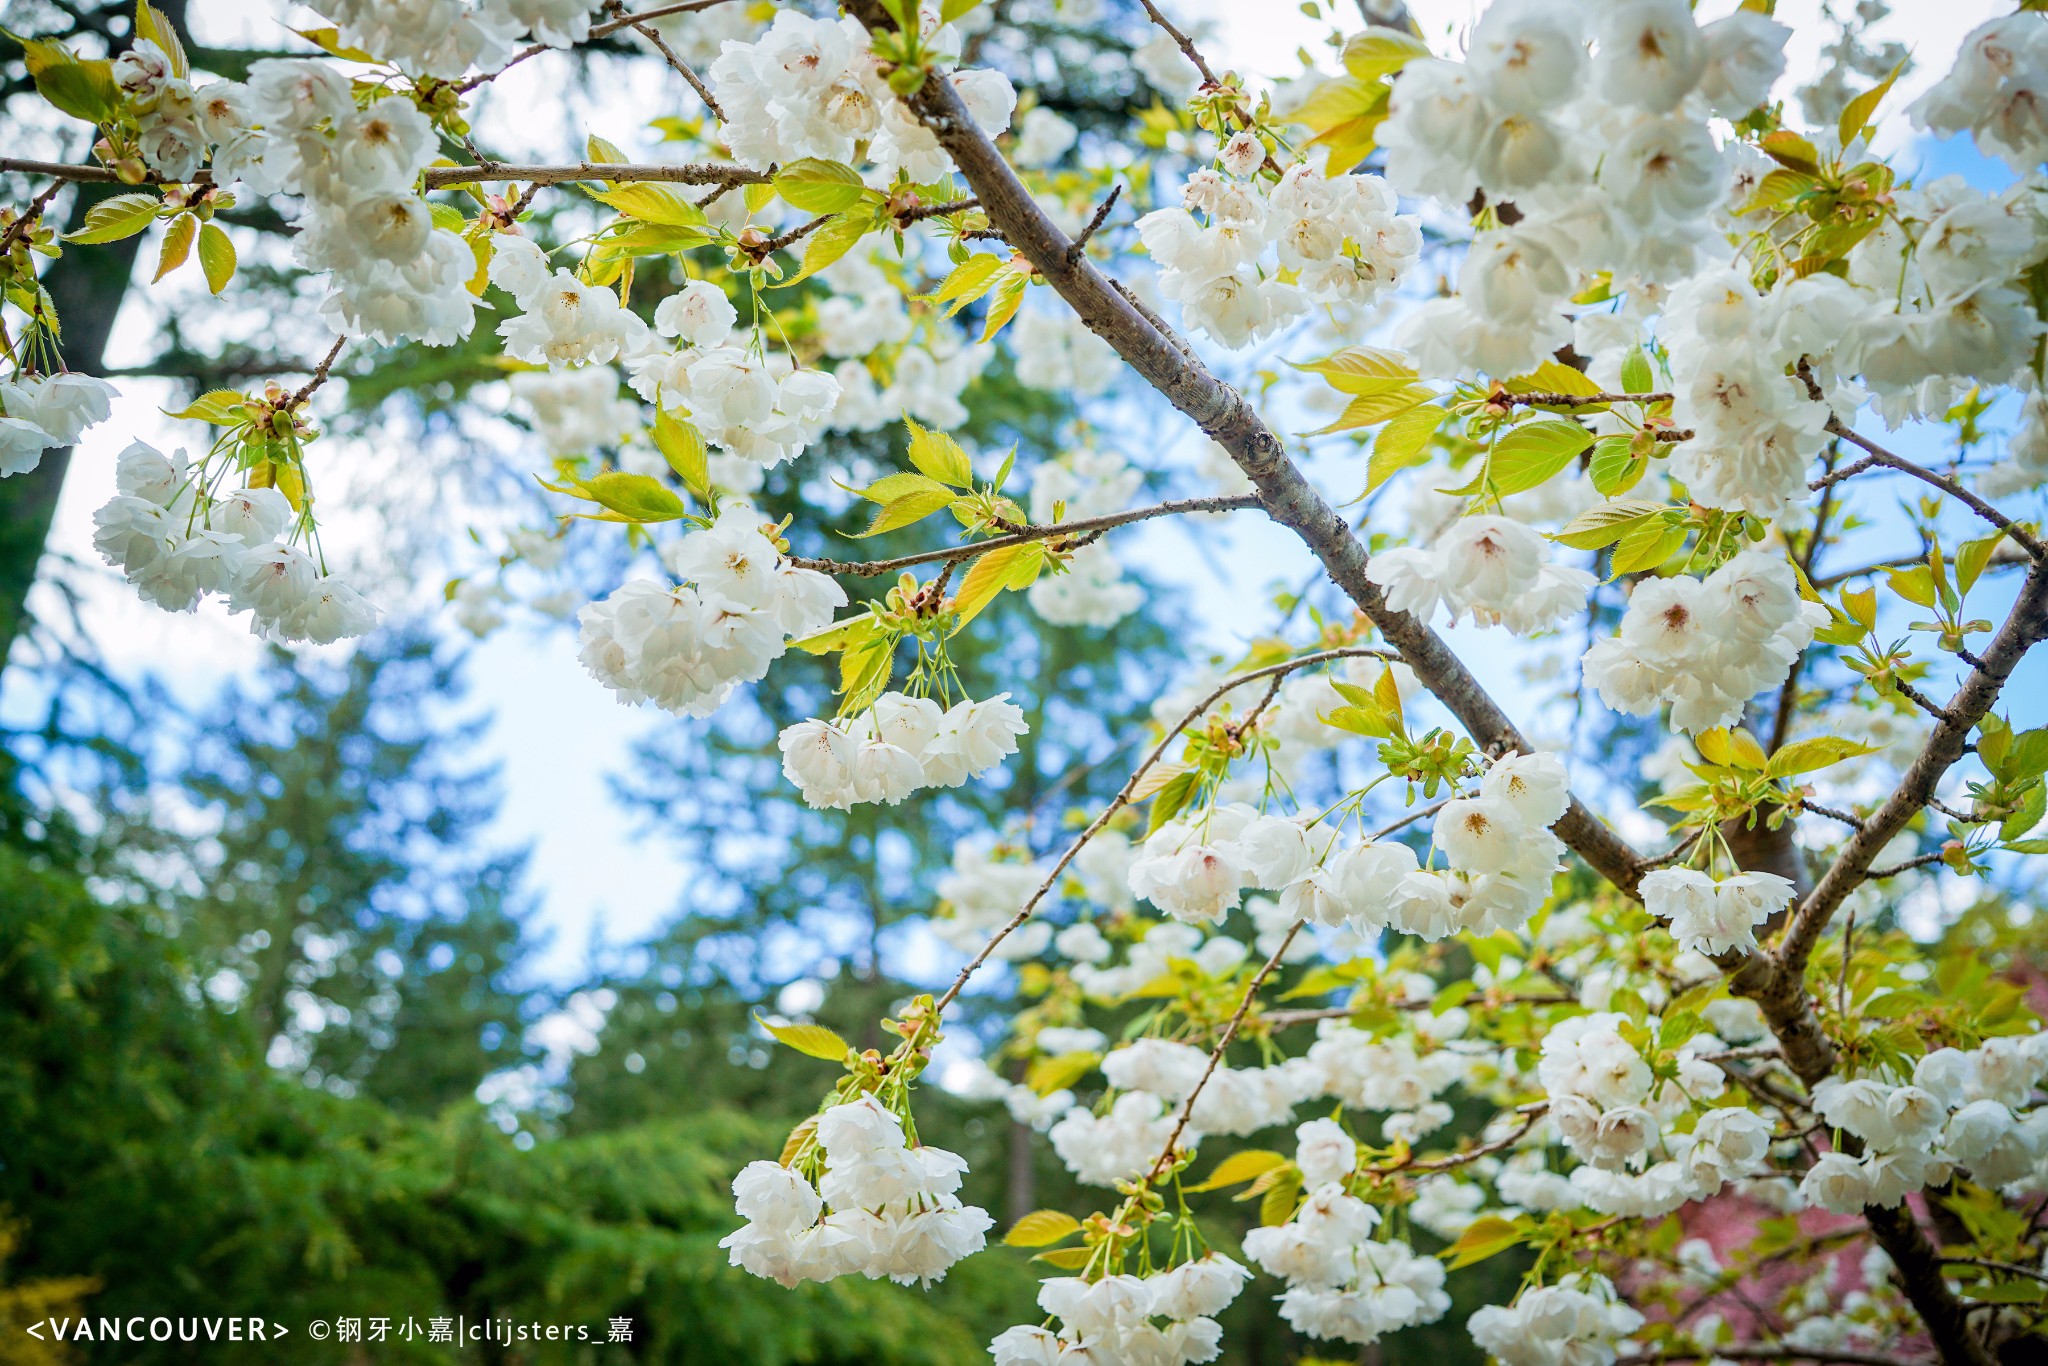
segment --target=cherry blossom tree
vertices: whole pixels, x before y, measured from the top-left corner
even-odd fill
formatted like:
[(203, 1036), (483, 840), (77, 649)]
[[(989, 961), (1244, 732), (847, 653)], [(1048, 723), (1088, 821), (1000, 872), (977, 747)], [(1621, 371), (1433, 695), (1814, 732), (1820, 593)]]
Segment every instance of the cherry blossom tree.
[[(763, 1022), (784, 1045), (845, 1067), (814, 1115), (734, 1181), (733, 1265), (788, 1285), (852, 1276), (930, 1283), (989, 1241), (991, 1216), (959, 1199), (965, 1162), (918, 1139), (918, 1092), (962, 994), (1007, 970), (1023, 990), (1003, 1048), (1025, 1079), (972, 1063), (952, 1082), (1035, 1127), (1099, 1205), (1028, 1214), (1002, 1236), (1048, 1267), (1036, 1305), (989, 1345), (997, 1364), (1208, 1362), (1230, 1349), (1215, 1318), (1242, 1294), (1270, 1295), (1302, 1336), (1358, 1346), (1446, 1316), (1461, 1268), (1521, 1248), (1523, 1283), (1464, 1325), (1476, 1347), (1511, 1365), (1709, 1360), (1990, 1363), (2039, 1349), (2048, 1182), (2048, 1039), (2013, 958), (1912, 927), (1978, 901), (2024, 918), (2047, 792), (2048, 728), (2026, 728), (2026, 657), (2048, 632), (2037, 488), (2048, 475), (2043, 338), (2048, 335), (2048, 17), (2029, 6), (1977, 28), (1909, 102), (1868, 0), (1795, 92), (1769, 2), (1702, 22), (1682, 0), (1496, 0), (1466, 32), (1430, 34), (1396, 5), (1332, 16), (1329, 60), (1268, 85), (1149, 0), (1120, 44), (1074, 47), (1091, 3), (851, 0), (839, 14), (717, 0), (596, 11), (584, 0), (325, 0), (305, 56), (254, 61), (243, 81), (198, 78), (175, 25), (143, 0), (129, 44), (104, 56), (22, 39), (37, 90), (96, 131), (91, 165), (5, 161), (46, 186), (7, 212), (0, 474), (19, 476), (111, 414), (111, 385), (63, 369), (39, 260), (160, 232), (159, 276), (193, 258), (215, 296), (236, 288), (237, 246), (218, 216), (240, 196), (283, 204), (335, 346), (301, 385), (207, 392), (177, 416), (213, 434), (176, 454), (129, 446), (95, 543), (145, 600), (177, 613), (211, 600), (278, 642), (330, 642), (363, 633), (379, 613), (322, 551), (315, 407), (344, 349), (491, 336), (556, 459), (541, 474), (562, 525), (509, 537), (493, 571), (448, 586), (458, 614), (479, 626), (573, 534), (623, 540), (631, 574), (576, 612), (591, 700), (705, 718), (795, 650), (837, 660), (837, 704), (781, 732), (782, 771), (810, 807), (893, 806), (924, 790), (1000, 787), (1027, 718), (1000, 688), (970, 695), (953, 643), (1007, 592), (1047, 624), (1108, 629), (1147, 604), (1118, 554), (1121, 529), (1163, 519), (1263, 518), (1291, 534), (1302, 592), (1230, 600), (1241, 656), (1176, 681), (1115, 797), (1057, 829), (994, 830), (959, 844), (931, 928), (963, 963), (949, 985), (895, 1009), (886, 1051), (798, 1019)], [(673, 160), (633, 162), (595, 131), (579, 164), (507, 164), (478, 154), (466, 116), (502, 72), (555, 51), (630, 35), (674, 73)], [(1093, 438), (1032, 469), (960, 441), (976, 375), (992, 363), (1096, 412)], [(930, 545), (881, 561), (794, 554), (802, 527), (757, 510), (770, 482)], [(1031, 71), (1102, 50), (1149, 95), (1084, 128), (1034, 98)], [(2005, 167), (1996, 183), (1910, 176), (1892, 149), (1917, 130)], [(834, 487), (809, 475), (849, 433), (900, 429), (901, 465)], [(1141, 455), (1119, 430), (1170, 408), (1194, 458)], [(78, 183), (123, 185), (60, 239), (45, 215)], [(590, 230), (548, 241), (531, 215), (540, 196), (574, 196)], [(1704, 1208), (1747, 1212), (1743, 1246), (1685, 1237)], [(1256, 1202), (1259, 1225), (1237, 1238), (1226, 1191)]]

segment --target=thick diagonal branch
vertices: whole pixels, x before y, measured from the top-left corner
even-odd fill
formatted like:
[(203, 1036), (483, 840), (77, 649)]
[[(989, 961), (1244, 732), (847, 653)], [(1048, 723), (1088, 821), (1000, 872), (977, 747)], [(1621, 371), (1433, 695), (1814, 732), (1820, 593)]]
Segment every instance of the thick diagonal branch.
[[(1266, 513), (1294, 531), (1323, 564), (1333, 582), (1350, 598), (1479, 744), (1496, 754), (1530, 749), (1524, 736), (1442, 639), (1422, 621), (1390, 608), (1381, 589), (1366, 576), (1366, 547), (1287, 456), (1280, 441), (1236, 390), (1212, 375), (1117, 289), (1048, 217), (970, 116), (950, 82), (930, 78), (904, 102), (954, 160), (991, 222), (1097, 335), (1103, 338), (1151, 385), (1223, 447), (1254, 484)], [(1641, 856), (1576, 799), (1554, 832), (1595, 870), (1631, 895), (1640, 877)], [(891, 24), (874, 0), (857, 0), (848, 8), (872, 28)]]

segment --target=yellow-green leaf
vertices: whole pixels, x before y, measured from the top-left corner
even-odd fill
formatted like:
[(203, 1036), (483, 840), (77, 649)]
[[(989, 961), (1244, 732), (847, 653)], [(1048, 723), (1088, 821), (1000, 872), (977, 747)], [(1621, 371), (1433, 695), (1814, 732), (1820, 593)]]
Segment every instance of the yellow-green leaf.
[(885, 503), (878, 509), (868, 528), (854, 539), (867, 538), (910, 525), (950, 505), (957, 496), (952, 490), (941, 487), (919, 489)]
[(167, 416), (181, 420), (202, 420), (216, 426), (237, 426), (245, 420), (245, 406), (248, 401), (247, 396), (237, 391), (223, 389), (205, 392), (184, 409), (174, 412), (167, 412)]
[(707, 501), (709, 492), (708, 453), (705, 441), (693, 424), (676, 417), (669, 409), (658, 406), (653, 431), (654, 443), (669, 465), (691, 491)]
[(972, 486), (973, 474), (968, 454), (951, 435), (922, 427), (913, 418), (905, 417), (905, 425), (908, 432), (907, 454), (912, 466), (930, 478), (957, 488), (966, 488)]
[(1767, 773), (1771, 778), (1780, 778), (1825, 768), (1843, 760), (1876, 752), (1872, 746), (1840, 737), (1822, 736), (1795, 741), (1784, 746), (1769, 758)]
[(201, 267), (211, 293), (219, 295), (233, 277), (237, 262), (236, 251), (232, 242), (224, 230), (214, 223), (208, 222), (201, 227), (198, 238), (198, 255)]
[(1499, 436), (1489, 461), (1489, 476), (1499, 494), (1507, 495), (1535, 488), (1561, 471), (1594, 442), (1593, 434), (1577, 423), (1563, 419), (1544, 419), (1521, 424)]
[(1014, 318), (1022, 303), (1029, 278), (1028, 273), (1012, 268), (1007, 268), (995, 277), (990, 292), (990, 300), (980, 341), (989, 342)]
[(777, 1024), (757, 1016), (756, 1021), (770, 1034), (780, 1042), (801, 1053), (827, 1061), (841, 1062), (852, 1049), (846, 1041), (829, 1028), (814, 1024)]
[(1046, 1263), (1060, 1270), (1076, 1271), (1085, 1267), (1094, 1256), (1094, 1250), (1086, 1245), (1057, 1249), (1034, 1256), (1031, 1260)]
[(1881, 102), (1907, 64), (1903, 59), (1877, 86), (1856, 96), (1845, 105), (1838, 122), (1838, 134), (1840, 146), (1845, 149), (1865, 128)]
[(1405, 384), (1385, 392), (1354, 397), (1335, 421), (1307, 435), (1322, 435), (1370, 426), (1394, 417), (1436, 397), (1433, 391), (1420, 384)]
[(1092, 1052), (1081, 1052), (1039, 1059), (1027, 1070), (1026, 1085), (1037, 1095), (1046, 1096), (1063, 1089), (1069, 1088), (1096, 1066), (1100, 1056)]
[(1413, 407), (1390, 418), (1373, 439), (1368, 467), (1367, 493), (1373, 491), (1402, 469), (1425, 463), (1428, 443), (1448, 415), (1443, 407), (1427, 404)]
[(94, 244), (121, 240), (144, 231), (155, 219), (163, 203), (162, 198), (150, 193), (129, 193), (111, 197), (93, 205), (86, 212), (84, 222), (79, 230), (64, 235), (65, 240), (86, 244)]
[[(646, 223), (678, 228), (707, 228), (706, 215), (676, 186), (653, 182), (634, 182), (609, 185), (603, 190), (582, 186), (588, 195), (630, 218)], [(708, 240), (708, 233), (697, 234), (699, 241)]]
[(1359, 346), (1343, 349), (1319, 360), (1292, 366), (1297, 370), (1318, 375), (1338, 391), (1354, 395), (1381, 394), (1390, 392), (1418, 379), (1418, 373), (1400, 352), (1379, 348)]
[(1514, 1246), (1523, 1240), (1525, 1233), (1517, 1224), (1498, 1216), (1488, 1215), (1475, 1220), (1441, 1256), (1448, 1258), (1451, 1269), (1458, 1269), (1489, 1258)]
[(955, 594), (955, 606), (958, 613), (958, 626), (963, 627), (983, 610), (1003, 589), (1025, 586), (1034, 581), (1043, 563), (1043, 544), (1035, 541), (998, 547), (979, 556), (964, 575)]
[(1555, 541), (1579, 549), (1591, 550), (1609, 546), (1646, 519), (1665, 512), (1665, 504), (1640, 500), (1615, 500), (1597, 505), (1580, 514), (1552, 537)]
[(774, 187), (784, 200), (803, 212), (814, 214), (838, 213), (852, 207), (868, 191), (859, 173), (843, 163), (817, 158), (802, 158), (780, 169), (773, 179)]
[(1372, 81), (1399, 71), (1410, 61), (1432, 56), (1430, 48), (1419, 39), (1398, 30), (1382, 26), (1376, 26), (1347, 40), (1342, 51), (1342, 60), (1348, 74), (1363, 81)]
[(832, 218), (806, 238), (801, 266), (797, 272), (780, 282), (780, 287), (787, 287), (806, 279), (845, 256), (875, 224), (871, 215), (843, 213)]
[(1023, 1216), (1004, 1235), (1003, 1242), (1008, 1246), (1034, 1248), (1050, 1246), (1080, 1231), (1082, 1224), (1071, 1215), (1056, 1210), (1040, 1209)]
[(135, 27), (136, 36), (153, 42), (165, 52), (169, 62), (171, 75), (181, 80), (190, 78), (191, 70), (189, 58), (174, 26), (168, 17), (145, 0), (138, 0)]
[(153, 281), (159, 281), (182, 264), (188, 257), (197, 234), (198, 219), (190, 213), (183, 213), (171, 220), (161, 245), (158, 262)]
[(592, 500), (630, 521), (645, 523), (680, 519), (686, 515), (686, 507), (674, 491), (651, 476), (619, 471), (605, 471), (581, 482), (581, 487)]
[(1288, 1160), (1282, 1153), (1266, 1150), (1251, 1149), (1235, 1153), (1223, 1159), (1203, 1183), (1187, 1188), (1192, 1191), (1210, 1191), (1244, 1183), (1285, 1164)]

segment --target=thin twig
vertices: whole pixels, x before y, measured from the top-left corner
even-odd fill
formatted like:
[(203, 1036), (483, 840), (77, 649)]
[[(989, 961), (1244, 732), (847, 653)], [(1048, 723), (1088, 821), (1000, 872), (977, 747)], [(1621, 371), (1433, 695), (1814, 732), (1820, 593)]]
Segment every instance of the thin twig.
[(636, 16), (627, 15), (622, 0), (607, 0), (605, 9), (626, 24), (651, 43), (673, 69), (683, 76), (712, 115), (721, 123), (728, 121), (724, 111), (709, 88), (691, 67), (677, 54), (656, 30)]
[(1164, 516), (1256, 509), (1261, 504), (1254, 494), (1178, 500), (1077, 521), (1023, 527), (1013, 533), (968, 544), (877, 561), (853, 562), (819, 558), (789, 557), (797, 567), (833, 574), (860, 577), (878, 577), (921, 564), (965, 559), (1009, 546), (1081, 533), (1091, 533)]
[(1068, 249), (1068, 258), (1070, 262), (1079, 260), (1085, 253), (1087, 243), (1105, 222), (1119, 198), (1123, 186), (1120, 182), (1113, 186), (1109, 194), (1098, 207)]
[[(728, 0), (687, 0), (683, 3), (667, 4), (591, 26), (588, 38), (594, 40), (650, 20), (709, 9)], [(457, 84), (458, 93), (467, 93), (493, 80), (511, 67), (546, 52), (562, 50), (543, 43), (536, 43), (515, 53), (497, 70), (471, 77)]]
[(345, 335), (337, 338), (322, 360), (317, 364), (307, 382), (290, 396), (284, 406), (285, 411), (294, 410), (306, 402), (328, 379), (333, 365), (349, 340)]

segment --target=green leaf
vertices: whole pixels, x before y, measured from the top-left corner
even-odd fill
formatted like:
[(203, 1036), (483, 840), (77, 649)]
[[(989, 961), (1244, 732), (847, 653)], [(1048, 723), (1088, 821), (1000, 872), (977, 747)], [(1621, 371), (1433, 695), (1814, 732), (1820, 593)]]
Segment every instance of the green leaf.
[(859, 173), (851, 167), (839, 162), (817, 158), (803, 158), (780, 169), (773, 179), (774, 187), (784, 200), (801, 211), (813, 214), (839, 213), (858, 203), (867, 190)]
[(1588, 476), (1596, 491), (1607, 497), (1613, 497), (1625, 493), (1639, 482), (1647, 470), (1648, 460), (1634, 450), (1632, 440), (1625, 436), (1610, 436), (1595, 442), (1588, 464)]
[(1419, 384), (1405, 384), (1385, 392), (1354, 397), (1339, 417), (1329, 425), (1306, 434), (1321, 435), (1370, 426), (1403, 413), (1437, 396), (1431, 389)]
[(882, 477), (863, 489), (856, 490), (860, 496), (873, 502), (886, 505), (912, 494), (945, 489), (945, 485), (925, 474), (906, 471), (897, 471)]
[(875, 225), (872, 215), (841, 213), (810, 234), (805, 243), (801, 267), (796, 273), (780, 281), (778, 287), (788, 287), (806, 279), (845, 256)]
[(893, 671), (894, 639), (886, 634), (879, 633), (850, 645), (841, 652), (839, 690), (842, 695), (844, 709), (850, 713), (865, 710), (886, 687)]
[(182, 213), (171, 220), (161, 245), (157, 266), (153, 281), (159, 281), (182, 264), (188, 257), (197, 234), (198, 219), (190, 213)]
[(686, 507), (674, 491), (651, 476), (617, 471), (605, 471), (581, 482), (580, 486), (591, 499), (627, 520), (642, 523), (658, 522), (680, 519), (686, 515)]
[[(1508, 381), (1504, 386), (1511, 394), (1553, 393), (1587, 399), (1604, 391), (1583, 372), (1554, 360), (1545, 360), (1535, 371)], [(1588, 407), (1575, 407), (1574, 411), (1599, 411), (1599, 405)]]
[(1557, 542), (1579, 549), (1590, 550), (1602, 548), (1615, 542), (1646, 519), (1662, 514), (1666, 509), (1664, 504), (1639, 500), (1615, 500), (1598, 505), (1580, 514), (1552, 537)]
[(590, 162), (609, 165), (624, 164), (629, 160), (621, 149), (607, 140), (592, 133), (586, 140), (586, 156)]
[(1881, 102), (1905, 67), (1907, 62), (1903, 60), (1876, 86), (1854, 97), (1844, 107), (1838, 123), (1839, 145), (1845, 149), (1865, 128)]
[(185, 49), (174, 26), (166, 15), (144, 0), (138, 0), (135, 27), (136, 36), (153, 42), (164, 51), (169, 61), (172, 75), (179, 79), (189, 79), (191, 66)]
[(1346, 348), (1320, 360), (1302, 364), (1289, 364), (1297, 370), (1318, 375), (1340, 392), (1357, 395), (1391, 392), (1417, 380), (1419, 376), (1400, 352), (1362, 346)]
[(1010, 268), (998, 274), (993, 284), (983, 332), (978, 340), (985, 342), (993, 339), (1015, 316), (1021, 305), (1029, 279), (1028, 272)]
[(209, 221), (200, 228), (198, 239), (198, 257), (211, 294), (219, 295), (233, 277), (237, 262), (235, 247), (225, 231), (216, 224)]
[(162, 199), (155, 194), (138, 192), (118, 195), (101, 201), (87, 209), (83, 226), (78, 230), (64, 235), (64, 240), (86, 244), (95, 244), (121, 240), (144, 231), (156, 218), (163, 205)]
[(940, 12), (940, 24), (944, 24), (953, 22), (971, 12), (981, 4), (984, 0), (943, 0)]
[(1023, 1216), (1004, 1234), (1003, 1243), (1008, 1246), (1032, 1248), (1045, 1247), (1058, 1242), (1080, 1231), (1082, 1226), (1079, 1220), (1060, 1210), (1040, 1209)]
[(61, 112), (97, 124), (112, 122), (120, 117), (122, 98), (111, 74), (111, 61), (103, 59), (81, 60), (58, 42), (17, 37), (24, 51), (25, 65), (39, 93)]
[(1224, 1158), (1201, 1184), (1187, 1187), (1189, 1191), (1210, 1191), (1244, 1183), (1287, 1163), (1289, 1159), (1279, 1152), (1253, 1149), (1238, 1152)]
[(1766, 772), (1770, 778), (1780, 778), (1825, 768), (1843, 760), (1875, 752), (1874, 747), (1841, 737), (1823, 736), (1794, 741), (1782, 747), (1770, 757)]
[(816, 656), (849, 648), (880, 633), (881, 627), (872, 615), (863, 614), (833, 624), (809, 635), (791, 640), (790, 647)]
[(955, 491), (942, 487), (921, 488), (889, 501), (880, 507), (866, 530), (856, 534), (855, 539), (863, 539), (908, 526), (950, 505), (957, 496)]
[(778, 1025), (756, 1015), (756, 1022), (777, 1040), (801, 1053), (827, 1061), (842, 1062), (852, 1049), (846, 1041), (829, 1028), (814, 1024)]
[(1930, 609), (1934, 607), (1938, 599), (1936, 584), (1931, 570), (1924, 564), (1889, 572), (1887, 579), (1889, 586), (1902, 597), (1915, 604)]
[[(677, 186), (652, 182), (609, 184), (603, 191), (583, 184), (585, 193), (628, 217), (642, 222), (672, 227), (709, 228), (705, 214)], [(701, 240), (710, 240), (707, 231), (698, 235)]]
[(1985, 537), (1965, 542), (1958, 547), (1955, 564), (1958, 587), (1962, 593), (1967, 594), (1988, 566), (1995, 549), (2006, 533), (2002, 527)]
[(1391, 417), (1373, 438), (1368, 466), (1367, 493), (1373, 491), (1402, 469), (1427, 463), (1426, 449), (1430, 440), (1448, 415), (1447, 410), (1432, 404), (1414, 406)]
[(1152, 834), (1186, 807), (1200, 778), (1200, 770), (1191, 768), (1175, 774), (1160, 787), (1151, 804), (1146, 833)]
[(1653, 569), (1663, 564), (1683, 543), (1687, 529), (1685, 521), (1667, 518), (1659, 520), (1650, 520), (1633, 527), (1616, 542), (1610, 567), (1612, 575), (1617, 576)]
[(1086, 1267), (1095, 1255), (1094, 1249), (1085, 1245), (1059, 1249), (1035, 1255), (1031, 1260), (1045, 1263), (1061, 1270), (1078, 1271)]
[(1343, 64), (1351, 76), (1363, 81), (1372, 81), (1399, 71), (1410, 61), (1431, 56), (1431, 51), (1426, 44), (1406, 33), (1388, 27), (1374, 27), (1346, 41), (1342, 53)]
[(957, 488), (969, 488), (974, 480), (969, 456), (953, 437), (945, 433), (924, 428), (913, 419), (906, 416), (905, 425), (909, 434), (907, 454), (912, 465), (929, 478)]
[(313, 28), (294, 28), (294, 32), (330, 55), (346, 61), (369, 63), (375, 63), (376, 59), (374, 55), (341, 42), (338, 28), (331, 26)]
[(238, 426), (246, 421), (247, 396), (237, 391), (222, 389), (201, 394), (192, 404), (177, 412), (167, 412), (167, 416), (180, 420), (203, 420), (213, 425), (227, 427)]
[(1562, 419), (1544, 419), (1519, 425), (1502, 434), (1496, 443), (1489, 464), (1490, 479), (1500, 495), (1508, 495), (1537, 487), (1560, 471), (1595, 441), (1592, 433), (1575, 422)]
[(983, 610), (1005, 589), (1026, 587), (1035, 580), (1043, 564), (1044, 544), (1036, 541), (997, 547), (979, 556), (964, 575), (954, 597), (959, 627), (963, 627)]
[(654, 443), (672, 469), (701, 501), (709, 502), (708, 450), (702, 436), (692, 423), (682, 420), (658, 403), (653, 432)]
[(1517, 1224), (1499, 1216), (1487, 1215), (1475, 1220), (1441, 1256), (1448, 1258), (1451, 1269), (1455, 1270), (1487, 1259), (1520, 1243), (1525, 1237), (1524, 1230)]
[(999, 271), (1009, 263), (999, 255), (984, 253), (969, 256), (951, 271), (936, 291), (925, 297), (931, 302), (947, 302), (951, 304), (946, 316), (952, 316), (987, 292)]
[(1654, 374), (1647, 356), (1641, 347), (1637, 346), (1629, 349), (1621, 368), (1621, 381), (1624, 391), (1633, 394), (1649, 393), (1654, 389)]

